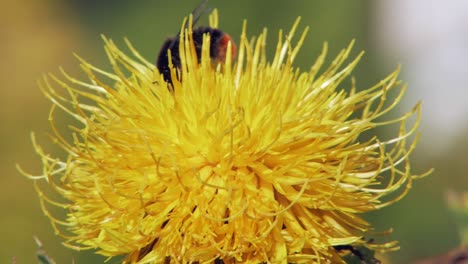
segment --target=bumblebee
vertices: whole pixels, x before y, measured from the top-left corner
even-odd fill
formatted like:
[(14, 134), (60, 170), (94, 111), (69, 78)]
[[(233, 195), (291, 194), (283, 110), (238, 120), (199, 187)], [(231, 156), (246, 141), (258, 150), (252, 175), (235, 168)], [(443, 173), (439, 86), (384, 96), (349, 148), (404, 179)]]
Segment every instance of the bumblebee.
[[(219, 29), (203, 26), (201, 26), (192, 30), (192, 35), (198, 59), (200, 63), (203, 35), (206, 34), (210, 34), (210, 58), (216, 63), (222, 62), (225, 60), (228, 50), (228, 43), (231, 42), (233, 56), (235, 54), (236, 48), (235, 43), (229, 35)], [(172, 79), (169, 64), (168, 52), (170, 49), (172, 61), (173, 67), (180, 69), (181, 65), (179, 50), (180, 38), (180, 32), (175, 37), (169, 38), (163, 43), (158, 55), (156, 65), (160, 73), (162, 74), (165, 81), (172, 85)], [(204, 7), (207, 1), (207, 0), (201, 4), (192, 12), (194, 24), (196, 23), (202, 14), (206, 11)], [(180, 79), (181, 75), (176, 77)]]

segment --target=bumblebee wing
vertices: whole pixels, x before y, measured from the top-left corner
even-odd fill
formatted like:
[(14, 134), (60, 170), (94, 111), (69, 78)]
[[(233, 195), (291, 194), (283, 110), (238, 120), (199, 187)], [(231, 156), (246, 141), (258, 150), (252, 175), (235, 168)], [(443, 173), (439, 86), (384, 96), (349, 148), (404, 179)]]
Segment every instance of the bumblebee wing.
[(197, 6), (191, 13), (193, 17), (193, 20), (192, 25), (195, 25), (197, 22), (201, 17), (201, 16), (210, 11), (211, 11), (212, 8), (206, 8), (206, 3), (207, 5), (208, 0), (205, 0)]

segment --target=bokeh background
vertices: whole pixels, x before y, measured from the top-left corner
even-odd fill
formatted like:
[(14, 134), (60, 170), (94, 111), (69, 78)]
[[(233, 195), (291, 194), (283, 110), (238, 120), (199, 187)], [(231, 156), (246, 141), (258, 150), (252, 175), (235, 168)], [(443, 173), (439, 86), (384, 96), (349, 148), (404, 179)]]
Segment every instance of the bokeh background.
[[(468, 102), (468, 2), (464, 0), (441, 1), (429, 0), (394, 0), (388, 1), (356, 0), (289, 0), (241, 0), (233, 1), (211, 0), (209, 6), (219, 8), (220, 27), (236, 39), (240, 34), (243, 19), (248, 19), (248, 35), (259, 34), (264, 26), (269, 28), (269, 48), (275, 47), (277, 32), (280, 28), (288, 30), (297, 16), (302, 16), (301, 27), (310, 26), (310, 32), (296, 64), (306, 70), (319, 53), (322, 43), (328, 40), (331, 57), (356, 38), (355, 54), (366, 49), (366, 54), (355, 72), (358, 87), (367, 87), (383, 78), (399, 64), (403, 66), (402, 79), (408, 82), (409, 88), (406, 97), (395, 114), (406, 112), (419, 100), (423, 100), (422, 135), (418, 148), (412, 157), (414, 172), (423, 172), (430, 168), (437, 169), (430, 177), (415, 182), (412, 191), (401, 202), (366, 216), (380, 230), (395, 228), (391, 237), (400, 241), (401, 250), (389, 255), (392, 263), (409, 263), (413, 260), (441, 253), (457, 246), (459, 241), (455, 222), (444, 204), (447, 189), (468, 190)], [(75, 52), (95, 65), (108, 68), (100, 34), (104, 34), (123, 46), (123, 38), (127, 36), (147, 59), (154, 60), (164, 39), (176, 33), (184, 16), (198, 5), (199, 1), (177, 0), (125, 1), (71, 0), (67, 1), (51, 0), (3, 0), (0, 10), (0, 144), (0, 263), (37, 263), (35, 256), (36, 246), (32, 236), (39, 237), (50, 255), (59, 263), (102, 263), (105, 259), (90, 252), (77, 252), (64, 248), (42, 212), (31, 181), (20, 175), (14, 167), (17, 162), (30, 173), (41, 173), (40, 160), (34, 153), (30, 138), (30, 131), (35, 131), (40, 142), (49, 151), (54, 152), (55, 146), (48, 144), (48, 113), (50, 104), (41, 93), (36, 83), (44, 73), (52, 72), (57, 73), (59, 65), (75, 76), (80, 76), (78, 64), (72, 54)], [(206, 16), (199, 24), (207, 24)], [(117, 263), (116, 259), (107, 263)]]

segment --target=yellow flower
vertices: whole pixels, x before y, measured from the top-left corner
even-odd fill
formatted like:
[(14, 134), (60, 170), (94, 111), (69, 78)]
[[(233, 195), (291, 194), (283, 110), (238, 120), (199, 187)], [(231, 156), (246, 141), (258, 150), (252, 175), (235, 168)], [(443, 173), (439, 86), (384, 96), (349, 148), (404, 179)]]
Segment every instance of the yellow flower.
[[(275, 55), (271, 62), (265, 56), (266, 30), (252, 42), (247, 39), (245, 23), (240, 41), (238, 59), (234, 62), (230, 52), (222, 64), (214, 65), (209, 56), (209, 35), (204, 37), (201, 62), (197, 62), (190, 28), (182, 30), (180, 50), (182, 81), (173, 78), (174, 91), (170, 90), (153, 64), (143, 59), (128, 42), (133, 58), (120, 51), (112, 41), (105, 39), (105, 48), (114, 72), (105, 72), (80, 59), (89, 81), (81, 81), (64, 74), (66, 82), (52, 75), (43, 81), (41, 87), (53, 104), (50, 117), (56, 141), (68, 154), (66, 159), (52, 158), (33, 142), (43, 162), (43, 175), (33, 179), (43, 179), (69, 202), (62, 204), (50, 199), (37, 187), (44, 211), (59, 234), (66, 238), (66, 245), (76, 249), (97, 249), (98, 253), (107, 256), (127, 255), (126, 263), (209, 263), (263, 263), (338, 263), (344, 260), (338, 246), (349, 245), (391, 250), (396, 243), (373, 244), (364, 238), (372, 228), (359, 214), (381, 208), (398, 200), (407, 193), (415, 176), (411, 172), (408, 157), (416, 144), (416, 140), (407, 140), (418, 128), (420, 108), (419, 104), (410, 112), (396, 119), (381, 121), (382, 117), (398, 104), (405, 87), (398, 79), (398, 69), (370, 89), (356, 90), (353, 81), (344, 83), (362, 56), (343, 66), (352, 48), (352, 43), (337, 56), (329, 66), (322, 70), (327, 50), (327, 45), (309, 71), (303, 72), (292, 65), (305, 36), (306, 29), (295, 47), (291, 40), (298, 25), (298, 19), (286, 37), (280, 33)], [(60, 108), (78, 121), (82, 126), (71, 128), (72, 142), (67, 141), (54, 126), (53, 117), (55, 108)], [(360, 134), (393, 124), (399, 124), (398, 136), (384, 141), (376, 136), (366, 140), (361, 139)], [(56, 219), (47, 209), (49, 204), (67, 209), (67, 219)], [(393, 89), (401, 90), (395, 100), (386, 103), (387, 93)], [(53, 85), (63, 87), (67, 97), (54, 90)], [(413, 115), (418, 116), (408, 130), (406, 122)], [(218, 17), (212, 16), (212, 26), (216, 27)], [(400, 191), (386, 199), (387, 194)]]

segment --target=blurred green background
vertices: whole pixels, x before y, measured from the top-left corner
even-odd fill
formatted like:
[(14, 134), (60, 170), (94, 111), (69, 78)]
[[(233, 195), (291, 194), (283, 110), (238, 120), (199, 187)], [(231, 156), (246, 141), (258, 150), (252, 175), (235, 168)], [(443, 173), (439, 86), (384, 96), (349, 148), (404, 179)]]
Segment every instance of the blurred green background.
[[(75, 52), (95, 65), (106, 68), (107, 64), (100, 34), (104, 34), (123, 46), (123, 38), (128, 37), (141, 53), (150, 61), (154, 61), (164, 39), (177, 33), (182, 20), (200, 1), (170, 1), (106, 1), (12, 0), (3, 2), (0, 14), (1, 45), (0, 78), (1, 82), (0, 107), (1, 134), (0, 163), (1, 176), (0, 181), (0, 263), (11, 263), (15, 257), (17, 263), (37, 263), (34, 256), (36, 249), (33, 236), (40, 237), (48, 253), (61, 263), (102, 263), (104, 258), (96, 256), (91, 252), (76, 252), (63, 247), (60, 238), (55, 236), (49, 222), (42, 212), (32, 182), (19, 174), (14, 167), (17, 162), (28, 172), (39, 174), (41, 170), (39, 157), (35, 155), (30, 138), (30, 131), (35, 131), (41, 144), (53, 152), (46, 134), (50, 132), (47, 119), (50, 104), (41, 93), (36, 83), (44, 73), (53, 72), (58, 74), (58, 67), (62, 66), (71, 74), (80, 76), (78, 64), (71, 53)], [(219, 8), (220, 28), (227, 32), (237, 41), (240, 34), (243, 19), (248, 19), (248, 35), (258, 35), (264, 27), (268, 27), (270, 50), (276, 45), (277, 30), (282, 29), (288, 30), (298, 15), (302, 17), (301, 27), (310, 26), (310, 32), (295, 64), (306, 70), (318, 54), (324, 41), (328, 41), (330, 50), (329, 59), (353, 39), (357, 40), (354, 54), (366, 49), (366, 54), (355, 72), (358, 87), (366, 87), (382, 79), (399, 64), (403, 64), (403, 79), (412, 77), (405, 70), (411, 62), (379, 45), (379, 36), (388, 32), (379, 32), (379, 13), (376, 1), (320, 0), (309, 1), (303, 0), (280, 1), (276, 0), (245, 0), (231, 1), (211, 0), (209, 6)], [(466, 119), (453, 129), (459, 131), (449, 137), (424, 131), (418, 149), (412, 157), (414, 172), (423, 172), (432, 167), (437, 169), (430, 177), (415, 182), (412, 191), (402, 201), (383, 210), (369, 214), (368, 219), (380, 230), (395, 228), (391, 238), (400, 241), (401, 250), (389, 255), (393, 263), (408, 263), (416, 259), (440, 253), (457, 246), (459, 241), (454, 222), (445, 205), (444, 194), (449, 187), (459, 190), (467, 189), (466, 173), (468, 165), (466, 146), (468, 142)], [(426, 94), (412, 92), (403, 108), (395, 112), (405, 112)], [(440, 111), (452, 111), (451, 105), (439, 105)], [(423, 122), (432, 118), (423, 112)], [(207, 24), (206, 16), (199, 24)], [(428, 110), (434, 106), (424, 105)], [(116, 259), (107, 263), (117, 263)], [(396, 130), (388, 132), (395, 135)], [(410, 81), (409, 90), (413, 87)]]

